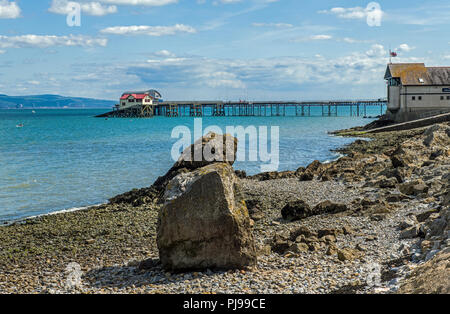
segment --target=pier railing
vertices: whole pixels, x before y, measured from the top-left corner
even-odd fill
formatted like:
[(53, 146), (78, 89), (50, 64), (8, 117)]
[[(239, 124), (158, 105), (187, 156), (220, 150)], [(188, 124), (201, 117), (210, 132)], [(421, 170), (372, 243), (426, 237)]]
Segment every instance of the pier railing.
[(377, 100), (343, 100), (313, 101), (209, 101), (170, 101), (162, 102), (149, 108), (143, 108), (142, 105), (138, 105), (124, 109), (115, 110), (98, 117), (151, 117), (155, 116), (176, 117), (189, 116), (193, 117), (212, 116), (218, 117), (233, 116), (317, 116), (367, 116), (368, 112), (368, 108), (372, 108), (371, 112), (374, 112), (373, 107), (378, 107), (377, 114), (382, 115), (385, 111), (388, 102), (382, 98)]

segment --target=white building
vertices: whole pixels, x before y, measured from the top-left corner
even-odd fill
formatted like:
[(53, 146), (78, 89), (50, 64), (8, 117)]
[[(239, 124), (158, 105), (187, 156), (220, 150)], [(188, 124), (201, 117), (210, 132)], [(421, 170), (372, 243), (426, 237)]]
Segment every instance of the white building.
[(441, 113), (450, 112), (450, 67), (427, 67), (422, 63), (404, 63), (400, 64), (388, 64), (385, 76), (388, 86), (388, 109), (387, 113), (388, 117), (398, 122), (408, 121), (422, 118)]
[(141, 91), (137, 92), (133, 91), (123, 93), (120, 99), (120, 102), (116, 109), (124, 109), (139, 105), (156, 105), (163, 100), (162, 99), (161, 95), (158, 91), (154, 90), (150, 90), (146, 91)]

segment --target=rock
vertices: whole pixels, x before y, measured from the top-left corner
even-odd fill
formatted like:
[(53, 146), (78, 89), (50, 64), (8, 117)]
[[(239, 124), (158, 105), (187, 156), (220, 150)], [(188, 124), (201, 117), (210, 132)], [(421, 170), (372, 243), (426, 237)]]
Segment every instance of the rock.
[(409, 198), (405, 195), (401, 194), (390, 194), (386, 196), (386, 201), (389, 203), (397, 203), (402, 201), (403, 200)]
[(413, 226), (412, 226), (402, 231), (400, 235), (400, 239), (406, 239), (415, 238), (419, 236), (420, 227), (417, 225)]
[(316, 160), (314, 161), (306, 167), (306, 171), (308, 171), (312, 173), (314, 173), (323, 165), (319, 162), (321, 161)]
[(336, 255), (338, 251), (337, 247), (333, 244), (330, 244), (326, 252), (326, 254), (330, 256), (335, 255)]
[(428, 147), (430, 147), (433, 143), (436, 137), (436, 132), (440, 131), (441, 130), (447, 131), (448, 129), (448, 127), (446, 126), (442, 126), (438, 124), (437, 124), (428, 128), (424, 133), (424, 137), (423, 144)]
[(309, 248), (309, 251), (314, 252), (316, 252), (320, 250), (321, 248), (320, 243), (316, 242), (310, 242), (312, 243), (308, 244)]
[(388, 179), (395, 178), (397, 182), (395, 183), (403, 183), (406, 171), (397, 168), (391, 169), (393, 168), (389, 168), (385, 169), (378, 174), (378, 176), (382, 177), (383, 176), (387, 178)]
[(330, 175), (326, 174), (324, 174), (320, 176), (320, 180), (323, 182), (327, 182), (332, 180), (330, 179), (332, 179)]
[(289, 250), (293, 243), (286, 238), (278, 234), (276, 234), (273, 239), (271, 247), (273, 252), (280, 254), (284, 254), (285, 252)]
[(345, 227), (344, 225), (342, 229), (344, 234), (345, 235), (349, 235), (354, 233), (354, 231), (351, 226), (347, 225), (345, 225)]
[(253, 211), (250, 215), (251, 219), (255, 221), (258, 221), (264, 219), (265, 215), (262, 211)]
[(295, 178), (297, 175), (297, 173), (292, 171), (288, 171), (280, 172), (272, 171), (274, 172), (266, 172), (262, 173), (249, 177), (251, 179), (261, 181), (266, 181), (280, 179), (291, 178)]
[(140, 270), (149, 270), (154, 268), (160, 265), (160, 261), (157, 259), (150, 258), (140, 262), (137, 267), (139, 271)]
[(442, 218), (438, 218), (427, 224), (428, 230), (427, 235), (431, 237), (438, 236), (442, 235), (443, 234), (446, 227), (447, 227), (447, 223), (445, 219)]
[(432, 209), (416, 215), (415, 217), (418, 222), (424, 222), (433, 214), (439, 213), (439, 210), (437, 209)]
[(415, 180), (415, 181), (404, 183), (398, 186), (399, 189), (401, 193), (408, 195), (412, 195), (416, 196), (421, 194), (423, 193), (427, 193), (429, 188), (426, 186), (422, 180)]
[(413, 271), (403, 283), (397, 293), (402, 294), (450, 294), (450, 277), (449, 273), (450, 265), (450, 252), (442, 251), (425, 263), (416, 267)]
[(450, 191), (447, 191), (443, 198), (442, 205), (445, 206), (450, 206)]
[(285, 205), (281, 211), (282, 216), (284, 220), (290, 221), (294, 221), (306, 218), (310, 216), (315, 215), (314, 214), (309, 205), (307, 204), (302, 200), (295, 200), (297, 201), (292, 201)]
[[(159, 203), (163, 202), (163, 195), (167, 185), (173, 178), (179, 175), (216, 162), (222, 160), (228, 164), (233, 165), (237, 149), (238, 138), (227, 135), (221, 135), (211, 132), (199, 139), (182, 153), (179, 159), (167, 173), (156, 180), (151, 187), (140, 189), (135, 189), (129, 192), (117, 196), (109, 200), (109, 204), (129, 204), (136, 207), (147, 204), (151, 204), (155, 201)], [(195, 157), (200, 157), (197, 161)]]
[(235, 193), (237, 180), (232, 167), (225, 163), (214, 163), (189, 173), (180, 174), (168, 183), (164, 196), (165, 203), (159, 214), (157, 230), (157, 243), (161, 262), (164, 268), (170, 270), (201, 269), (213, 268), (224, 269), (240, 268), (256, 264), (256, 249), (250, 225), (250, 218), (245, 203), (240, 197), (240, 193)]
[(338, 249), (337, 253), (339, 261), (351, 261), (360, 257), (361, 253), (360, 251), (353, 249), (348, 248), (344, 248), (342, 249)]
[(440, 150), (437, 150), (431, 153), (429, 159), (431, 160), (435, 160), (441, 156), (444, 155), (444, 151), (442, 149), (438, 149)]
[(231, 166), (234, 164), (238, 142), (237, 138), (227, 134), (223, 135), (211, 132), (196, 141), (190, 147), (186, 148), (172, 168), (174, 170), (184, 168), (191, 170), (194, 170), (208, 165), (215, 162), (222, 162), (227, 163)]
[(367, 247), (359, 243), (355, 246), (355, 250), (356, 249), (359, 251), (363, 252), (367, 251)]
[(289, 247), (289, 251), (293, 252), (294, 253), (303, 253), (308, 252), (309, 248), (309, 246), (305, 243), (294, 243)]
[(422, 251), (426, 251), (432, 248), (432, 242), (427, 240), (423, 240), (420, 244), (420, 246)]
[(338, 204), (327, 200), (327, 201), (322, 202), (315, 206), (313, 210), (314, 214), (316, 215), (329, 213), (332, 214), (343, 212), (347, 210), (348, 209), (346, 205), (344, 204)]
[(392, 177), (390, 178), (382, 177), (382, 178), (375, 182), (375, 186), (377, 186), (381, 188), (395, 188), (398, 183), (398, 181), (396, 178)]
[(270, 245), (264, 245), (259, 247), (258, 247), (257, 251), (259, 256), (262, 255), (270, 255), (272, 253), (272, 249)]
[(372, 215), (371, 214), (370, 219), (373, 221), (381, 221), (385, 219), (386, 219), (387, 215), (384, 213), (377, 213)]
[(391, 159), (392, 164), (394, 168), (405, 167), (407, 165), (403, 159), (399, 156), (392, 156)]
[(299, 181), (303, 181), (301, 182), (308, 181), (312, 181), (314, 179), (314, 175), (313, 173), (309, 171), (306, 171), (302, 173), (299, 176)]
[(399, 224), (399, 228), (402, 230), (410, 228), (417, 225), (418, 223), (416, 216), (408, 216), (410, 217), (405, 217), (405, 219)]
[(306, 238), (312, 237), (313, 236), (317, 237), (319, 235), (315, 232), (310, 231), (310, 229), (305, 226), (302, 226), (298, 228), (291, 231), (290, 236), (290, 240), (292, 241), (296, 240), (299, 236), (303, 236)]
[(413, 158), (404, 150), (400, 144), (391, 155), (390, 159), (394, 168), (405, 168), (410, 167), (410, 166), (413, 162)]
[(247, 176), (246, 172), (241, 170), (236, 170), (235, 173), (238, 178), (245, 179)]
[(376, 241), (378, 239), (377, 236), (373, 235), (369, 235), (365, 237), (365, 241), (368, 242)]
[(336, 237), (340, 234), (344, 232), (343, 231), (335, 229), (331, 229), (332, 228), (328, 229), (322, 229), (318, 231), (318, 237), (321, 238), (328, 235), (332, 235), (332, 236)]
[(258, 200), (251, 199), (245, 201), (250, 216), (254, 221), (258, 221), (264, 218), (266, 216), (265, 215), (261, 208), (262, 206), (261, 202)]
[(306, 238), (302, 241), (305, 243), (309, 245), (311, 245), (311, 244), (319, 242), (319, 239), (317, 237), (313, 236)]
[(323, 241), (328, 244), (336, 242), (336, 237), (333, 235), (327, 235), (325, 236), (321, 238), (320, 237), (320, 241)]

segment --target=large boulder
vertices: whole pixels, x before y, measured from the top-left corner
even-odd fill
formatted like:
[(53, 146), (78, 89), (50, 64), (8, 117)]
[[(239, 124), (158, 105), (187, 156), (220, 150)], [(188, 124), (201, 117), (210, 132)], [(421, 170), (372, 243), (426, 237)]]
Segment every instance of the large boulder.
[(186, 148), (172, 168), (172, 171), (183, 168), (194, 170), (205, 166), (215, 162), (223, 162), (232, 165), (234, 164), (238, 143), (238, 139), (228, 134), (223, 135), (210, 132), (196, 141), (190, 147)]
[(189, 147), (185, 149), (177, 161), (167, 173), (156, 180), (151, 187), (140, 189), (136, 189), (113, 198), (109, 200), (111, 204), (129, 204), (134, 206), (138, 206), (146, 204), (150, 204), (156, 201), (160, 203), (163, 201), (163, 195), (167, 185), (173, 178), (179, 175), (213, 163), (220, 162), (228, 163), (230, 165), (234, 165), (238, 142), (237, 138), (227, 134), (223, 135), (211, 132), (199, 139)]
[(234, 269), (254, 265), (256, 261), (256, 250), (251, 228), (251, 221), (245, 204), (237, 190), (236, 183), (237, 179), (233, 169), (228, 163), (215, 163), (190, 172), (179, 174), (168, 183), (164, 196), (165, 203), (159, 214), (157, 233), (157, 242), (161, 262), (164, 268), (169, 270), (178, 271), (193, 269)]

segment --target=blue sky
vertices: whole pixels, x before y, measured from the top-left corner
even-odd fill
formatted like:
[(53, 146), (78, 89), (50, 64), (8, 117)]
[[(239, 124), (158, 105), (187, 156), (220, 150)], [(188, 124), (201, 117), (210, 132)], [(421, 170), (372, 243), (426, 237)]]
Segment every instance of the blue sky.
[(165, 99), (282, 100), (303, 100), (377, 98), (386, 96), (383, 77), (389, 49), (397, 51), (399, 56), (393, 62), (425, 62), (427, 66), (450, 65), (450, 4), (439, 1), (377, 1), (379, 6), (369, 5), (371, 1), (231, 0), (78, 0), (81, 10), (81, 25), (71, 27), (66, 23), (73, 4), (66, 0), (0, 0), (0, 93), (11, 95), (51, 94), (109, 99), (117, 99), (124, 90), (158, 89)]

